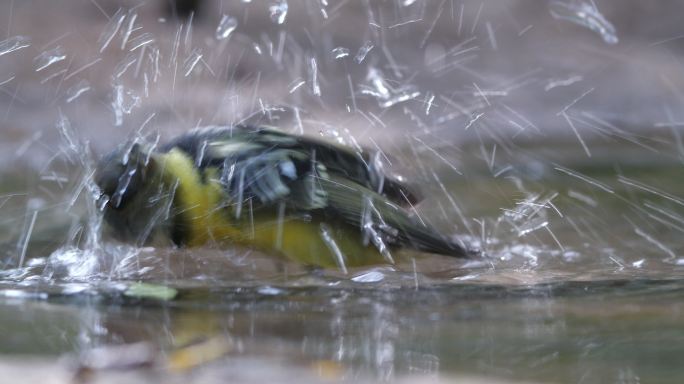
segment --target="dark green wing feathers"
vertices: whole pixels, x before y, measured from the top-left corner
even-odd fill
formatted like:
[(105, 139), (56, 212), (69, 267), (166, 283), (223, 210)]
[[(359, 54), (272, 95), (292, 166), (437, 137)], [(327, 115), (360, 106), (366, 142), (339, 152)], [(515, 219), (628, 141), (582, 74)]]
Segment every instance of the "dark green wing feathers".
[[(200, 168), (210, 167), (225, 168), (228, 176), (235, 176), (244, 169), (248, 189), (255, 188), (255, 193), (261, 185), (257, 179), (267, 177), (265, 181), (274, 182), (276, 177), (293, 180), (298, 176), (318, 170), (311, 164), (323, 165), (325, 171), (353, 181), (373, 191), (379, 192), (389, 199), (402, 206), (417, 203), (419, 195), (399, 181), (385, 176), (368, 154), (361, 154), (350, 149), (307, 137), (293, 136), (273, 129), (236, 126), (231, 128), (221, 127), (204, 128), (185, 135), (166, 145), (163, 150), (167, 151), (173, 148), (178, 148), (189, 154)], [(233, 174), (229, 173), (232, 166)]]
[[(462, 257), (466, 256), (466, 251), (459, 245), (408, 215), (403, 207), (418, 202), (418, 195), (396, 179), (385, 176), (369, 154), (363, 154), (316, 139), (290, 135), (273, 129), (243, 127), (239, 126), (230, 128), (206, 128), (186, 134), (161, 149), (165, 151), (177, 148), (187, 153), (201, 170), (216, 169), (221, 183), (233, 202), (250, 201), (254, 210), (276, 207), (284, 203), (288, 211), (323, 216), (332, 220), (340, 220), (359, 229), (365, 241), (374, 244), (382, 253), (387, 246), (406, 246), (428, 252)], [(242, 214), (242, 204), (238, 203), (233, 211), (237, 218)]]
[(467, 257), (466, 251), (462, 247), (427, 225), (420, 222), (407, 214), (405, 209), (396, 204), (379, 194), (356, 185), (348, 180), (334, 176), (320, 180), (320, 184), (326, 192), (328, 200), (328, 209), (341, 216), (349, 223), (360, 228), (365, 236), (365, 241), (370, 241), (382, 251), (384, 245), (396, 245), (405, 246), (427, 252), (462, 257)]

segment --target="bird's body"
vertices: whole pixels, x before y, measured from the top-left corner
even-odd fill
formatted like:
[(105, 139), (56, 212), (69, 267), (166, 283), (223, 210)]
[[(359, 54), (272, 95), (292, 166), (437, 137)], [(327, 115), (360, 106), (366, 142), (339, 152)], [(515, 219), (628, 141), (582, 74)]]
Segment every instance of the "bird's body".
[(416, 194), (396, 179), (384, 175), (376, 160), (368, 155), (312, 138), (291, 135), (272, 129), (243, 127), (221, 128), (215, 127), (192, 131), (155, 151), (139, 143), (124, 146), (103, 159), (98, 167), (95, 180), (109, 200), (105, 210), (105, 219), (122, 239), (143, 243), (156, 239), (168, 239), (178, 246), (197, 246), (212, 244), (224, 246), (241, 245), (281, 254), (290, 259), (311, 265), (341, 267), (393, 262), (393, 250), (405, 247), (427, 252), (462, 257), (467, 254), (462, 247), (409, 215), (403, 206), (417, 202)]

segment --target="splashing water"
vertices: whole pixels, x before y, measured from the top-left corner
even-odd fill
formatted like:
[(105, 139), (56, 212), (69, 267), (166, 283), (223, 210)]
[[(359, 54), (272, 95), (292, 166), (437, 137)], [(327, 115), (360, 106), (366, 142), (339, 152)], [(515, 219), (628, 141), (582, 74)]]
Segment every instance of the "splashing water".
[[(398, 2), (401, 11), (391, 17), (381, 6), (365, 6), (368, 33), (345, 40), (318, 41), (314, 24), (307, 26), (305, 39), (285, 26), (289, 3), (278, 0), (262, 12), (276, 23), (277, 32), (249, 36), (236, 34), (241, 8), (230, 8), (230, 15), (224, 12), (207, 38), (197, 31), (199, 20), (178, 23), (169, 38), (145, 20), (141, 8), (119, 9), (104, 21), (96, 48), (113, 56), (82, 57), (59, 38), (44, 45), (32, 68), (46, 73), (41, 81), (53, 103), (77, 107), (110, 95), (107, 113), (113, 114), (113, 128), (152, 123), (171, 115), (181, 120), (184, 128), (232, 118), (237, 121), (251, 114), (275, 124), (288, 123), (279, 105), (295, 105), (298, 133), (317, 129), (325, 136), (340, 129), (312, 111), (297, 107), (314, 99), (323, 109), (341, 111), (348, 138), (361, 151), (365, 141), (381, 148), (387, 145), (376, 137), (365, 138), (365, 129), (395, 137), (393, 127), (410, 122), (406, 143), (393, 151), (417, 156), (409, 162), (419, 176), (430, 175), (432, 168), (446, 166), (448, 172), (463, 173), (457, 144), (442, 148), (441, 134), (461, 129), (473, 135), (478, 154), (496, 180), (518, 177), (520, 156), (502, 157), (515, 151), (515, 137), (533, 138), (541, 130), (533, 115), (516, 105), (517, 93), (536, 87), (552, 95), (594, 80), (579, 68), (567, 73), (521, 72), (520, 77), (492, 76), (475, 64), (485, 50), (506, 51), (504, 27), (491, 19), (486, 6), (449, 4), (426, 8), (418, 14), (417, 2)], [(518, 241), (548, 235), (561, 250), (565, 247), (563, 235), (554, 240), (557, 224), (548, 204), (541, 211), (527, 208), (547, 204), (546, 197), (555, 195), (595, 209), (606, 205), (594, 192), (613, 191), (616, 199), (623, 198), (613, 184), (554, 163), (551, 167), (558, 175), (587, 185), (564, 192), (534, 193), (518, 190), (521, 206), (505, 207), (512, 212), (477, 222), (490, 236), (481, 242), (499, 244), (510, 235)], [(593, 94), (584, 94), (580, 99), (562, 100), (560, 117), (569, 122), (589, 155), (597, 156), (586, 136), (594, 131), (647, 146), (651, 144), (607, 123), (584, 108), (591, 103)], [(596, 31), (609, 40), (616, 32), (592, 3), (554, 1), (549, 4), (555, 18), (568, 19)], [(680, 229), (680, 215), (662, 204), (646, 201), (635, 212)], [(220, 97), (201, 96), (202, 106), (187, 112), (181, 98), (201, 88), (208, 79), (223, 86)], [(678, 260), (678, 251), (636, 221), (630, 231), (662, 251), (672, 261)], [(20, 88), (4, 87), (19, 83), (13, 71), (3, 78), (1, 91), (13, 101), (4, 112), (9, 118), (27, 99)], [(323, 0), (314, 5), (311, 14), (325, 26), (335, 22), (346, 5), (330, 6)], [(15, 36), (0, 42), (0, 55), (18, 51), (16, 58), (31, 44), (29, 36)], [(403, 52), (414, 38), (426, 51), (425, 67), (415, 66)], [(460, 30), (459, 38), (449, 47), (439, 35), (442, 22), (448, 25), (447, 31)], [(548, 248), (509, 247), (515, 255), (545, 254)], [(617, 182), (642, 193), (649, 190), (648, 185), (624, 182), (632, 179), (620, 176)], [(468, 219), (466, 214), (456, 213), (457, 201), (445, 203), (454, 211), (443, 215)], [(289, 98), (282, 102), (274, 89), (280, 80)], [(26, 153), (41, 136), (34, 136), (16, 153)], [(575, 223), (581, 233), (593, 232), (596, 226)], [(63, 182), (63, 175), (42, 175), (42, 180)], [(68, 59), (80, 64), (62, 70), (57, 66)], [(516, 132), (511, 137), (496, 131), (496, 127), (507, 127)], [(169, 95), (170, 99), (162, 103), (154, 101), (155, 94)], [(355, 54), (339, 44), (351, 45), (362, 43)], [(114, 79), (103, 88), (97, 78)], [(122, 140), (122, 131), (116, 131), (113, 142)], [(27, 229), (32, 221), (31, 210), (25, 219)], [(443, 190), (452, 190), (453, 179)], [(229, 40), (227, 44), (217, 44), (215, 40)], [(578, 251), (568, 246), (567, 255)], [(533, 175), (546, 177), (543, 170)], [(521, 25), (519, 32), (531, 30)], [(495, 39), (496, 44), (480, 42)], [(431, 160), (419, 158), (427, 153)], [(340, 98), (340, 89), (348, 94)], [(341, 60), (352, 55), (353, 61)]]
[[(310, 370), (378, 381), (413, 375), (450, 378), (450, 373), (482, 374), (486, 383), (504, 376), (523, 381), (624, 382), (668, 381), (682, 370), (671, 359), (684, 353), (676, 341), (681, 333), (684, 211), (680, 164), (684, 154), (679, 50), (681, 27), (658, 12), (661, 2), (647, 5), (663, 17), (646, 22), (650, 14), (632, 14), (634, 25), (607, 54), (599, 39), (584, 40), (585, 30), (540, 22), (538, 5), (491, 2), (354, 1), (268, 2), (243, 1), (204, 5), (181, 20), (146, 3), (118, 11), (89, 1), (75, 15), (93, 11), (87, 26), (64, 22), (66, 16), (54, 10), (68, 3), (46, 2), (30, 21), (16, 1), (0, 4), (0, 17), (10, 21), (0, 44), (0, 121), (5, 155), (0, 196), (0, 328), (13, 336), (4, 342), (4, 351), (80, 351), (110, 343), (147, 342), (161, 353), (157, 360), (172, 367), (188, 348), (216, 347), (217, 339), (230, 339), (230, 349), (221, 344), (220, 364), (201, 364), (193, 374), (238, 363), (240, 372), (265, 372), (269, 362), (243, 364), (241, 358), (266, 356), (295, 362), (299, 380)], [(389, 249), (382, 221), (369, 202), (359, 234), (386, 256), (387, 266), (351, 267), (334, 226), (313, 228), (335, 258), (336, 268), (316, 271), (273, 255), (239, 247), (190, 249), (124, 246), (102, 232), (101, 211), (105, 204), (92, 181), (95, 160), (122, 142), (147, 139), (159, 148), (170, 138), (197, 126), (260, 123), (346, 145), (374, 171), (380, 159), (387, 175), (422, 191), (397, 198), (418, 222), (438, 227), (447, 237), (485, 254), (467, 261)], [(549, 1), (552, 18), (569, 21), (600, 34), (606, 43), (617, 43), (616, 30), (591, 1)], [(248, 223), (259, 211), (247, 203), (233, 211)], [(607, 3), (603, 10), (618, 25), (631, 28)], [(283, 244), (286, 209), (280, 205), (278, 239)], [(39, 339), (26, 334), (27, 324), (41, 330)], [(298, 170), (286, 167), (280, 171), (295, 176)]]
[(389, 86), (385, 80), (384, 75), (381, 71), (374, 67), (370, 67), (366, 78), (370, 84), (362, 88), (361, 93), (375, 97), (382, 108), (389, 108), (393, 106), (416, 98), (420, 96), (420, 92), (411, 85), (402, 86), (396, 89)]
[(127, 13), (124, 9), (120, 8), (110, 19), (108, 23), (100, 36), (98, 42), (100, 45), (100, 52), (102, 53), (109, 45), (118, 33), (126, 18), (126, 13)]
[(134, 51), (144, 47), (153, 45), (156, 40), (150, 33), (144, 33), (135, 37), (128, 42), (129, 51), (133, 52)]
[(605, 43), (610, 44), (617, 44), (619, 40), (617, 36), (615, 28), (598, 10), (595, 5), (591, 2), (580, 0), (551, 0), (549, 4), (549, 10), (552, 16), (557, 19), (566, 20), (587, 28), (597, 33), (601, 36)]
[(340, 269), (346, 275), (348, 272), (346, 265), (346, 259), (333, 237), (331, 230), (325, 223), (321, 223), (320, 228), (321, 236), (324, 241), (335, 257), (335, 261)]
[(139, 106), (142, 99), (131, 90), (127, 89), (121, 84), (115, 84), (111, 105), (115, 115), (115, 119), (114, 126), (122, 126), (124, 115), (131, 114), (134, 108)]
[(221, 19), (216, 29), (215, 36), (217, 40), (223, 40), (228, 38), (235, 30), (238, 26), (238, 22), (236, 18), (224, 14)]
[(311, 90), (314, 95), (319, 96), (321, 95), (321, 91), (320, 86), (318, 80), (318, 70), (317, 63), (315, 58), (311, 58), (309, 66), (310, 78)]
[(269, 6), (270, 17), (272, 21), (278, 24), (284, 24), (288, 13), (288, 2), (285, 0), (278, 0), (277, 2)]
[(16, 36), (0, 41), (0, 56), (8, 54), (30, 46), (31, 41), (29, 37), (25, 36)]
[(203, 55), (200, 50), (196, 49), (191, 52), (191, 53), (186, 59), (183, 64), (183, 72), (185, 77), (190, 76), (193, 71), (197, 66), (197, 65), (202, 59)]
[(374, 45), (371, 41), (367, 41), (358, 49), (357, 53), (354, 58), (357, 64), (361, 64), (369, 53), (374, 47)]
[(36, 66), (36, 71), (40, 71), (54, 64), (66, 59), (66, 56), (62, 48), (58, 46), (50, 50), (43, 52), (34, 59), (34, 62)]
[(348, 48), (342, 47), (337, 47), (332, 50), (333, 57), (336, 59), (341, 59), (350, 55), (350, 52)]

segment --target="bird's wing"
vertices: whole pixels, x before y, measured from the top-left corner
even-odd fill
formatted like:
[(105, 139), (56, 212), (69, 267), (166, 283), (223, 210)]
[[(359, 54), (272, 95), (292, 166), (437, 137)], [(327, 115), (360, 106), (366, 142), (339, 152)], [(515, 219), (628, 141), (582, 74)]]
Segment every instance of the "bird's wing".
[[(379, 159), (366, 152), (361, 152), (309, 137), (295, 136), (274, 129), (261, 127), (257, 128), (237, 126), (232, 128), (222, 127), (211, 127), (192, 132), (169, 144), (168, 147), (177, 147), (183, 150), (193, 158), (199, 168), (215, 167), (227, 170), (228, 174), (238, 178), (238, 185), (230, 185), (236, 188), (241, 186), (242, 192), (246, 192), (245, 188), (250, 189), (260, 198), (270, 201), (283, 196), (287, 190), (286, 186), (298, 178), (319, 168), (327, 173), (350, 180), (384, 196), (395, 204), (405, 206), (417, 203), (420, 199), (419, 194), (397, 179), (384, 174)], [(311, 183), (304, 178), (304, 183)]]
[(365, 237), (365, 241), (370, 241), (383, 253), (387, 245), (401, 245), (428, 252), (461, 257), (466, 257), (467, 253), (464, 248), (452, 240), (442, 235), (432, 227), (415, 219), (407, 214), (404, 208), (398, 206), (384, 197), (346, 179), (331, 175), (326, 178), (319, 178), (319, 184), (327, 199), (327, 209), (343, 217), (346, 222), (360, 228)]

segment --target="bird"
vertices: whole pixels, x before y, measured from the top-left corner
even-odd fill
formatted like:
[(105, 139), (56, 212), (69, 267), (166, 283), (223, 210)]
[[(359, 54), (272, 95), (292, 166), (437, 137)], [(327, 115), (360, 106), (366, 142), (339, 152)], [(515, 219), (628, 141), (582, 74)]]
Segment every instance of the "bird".
[(197, 128), (160, 146), (141, 139), (128, 141), (100, 159), (95, 169), (94, 180), (99, 189), (104, 221), (115, 239), (139, 245), (164, 244), (190, 248), (214, 244), (223, 247), (248, 247), (314, 267), (337, 267), (345, 270), (349, 267), (396, 263), (396, 254), (405, 249), (466, 259), (473, 254), (463, 244), (412, 215), (409, 209), (421, 200), (420, 194), (399, 177), (387, 174), (382, 167), (381, 153), (329, 142), (321, 138), (291, 134), (269, 126), (234, 125)]

